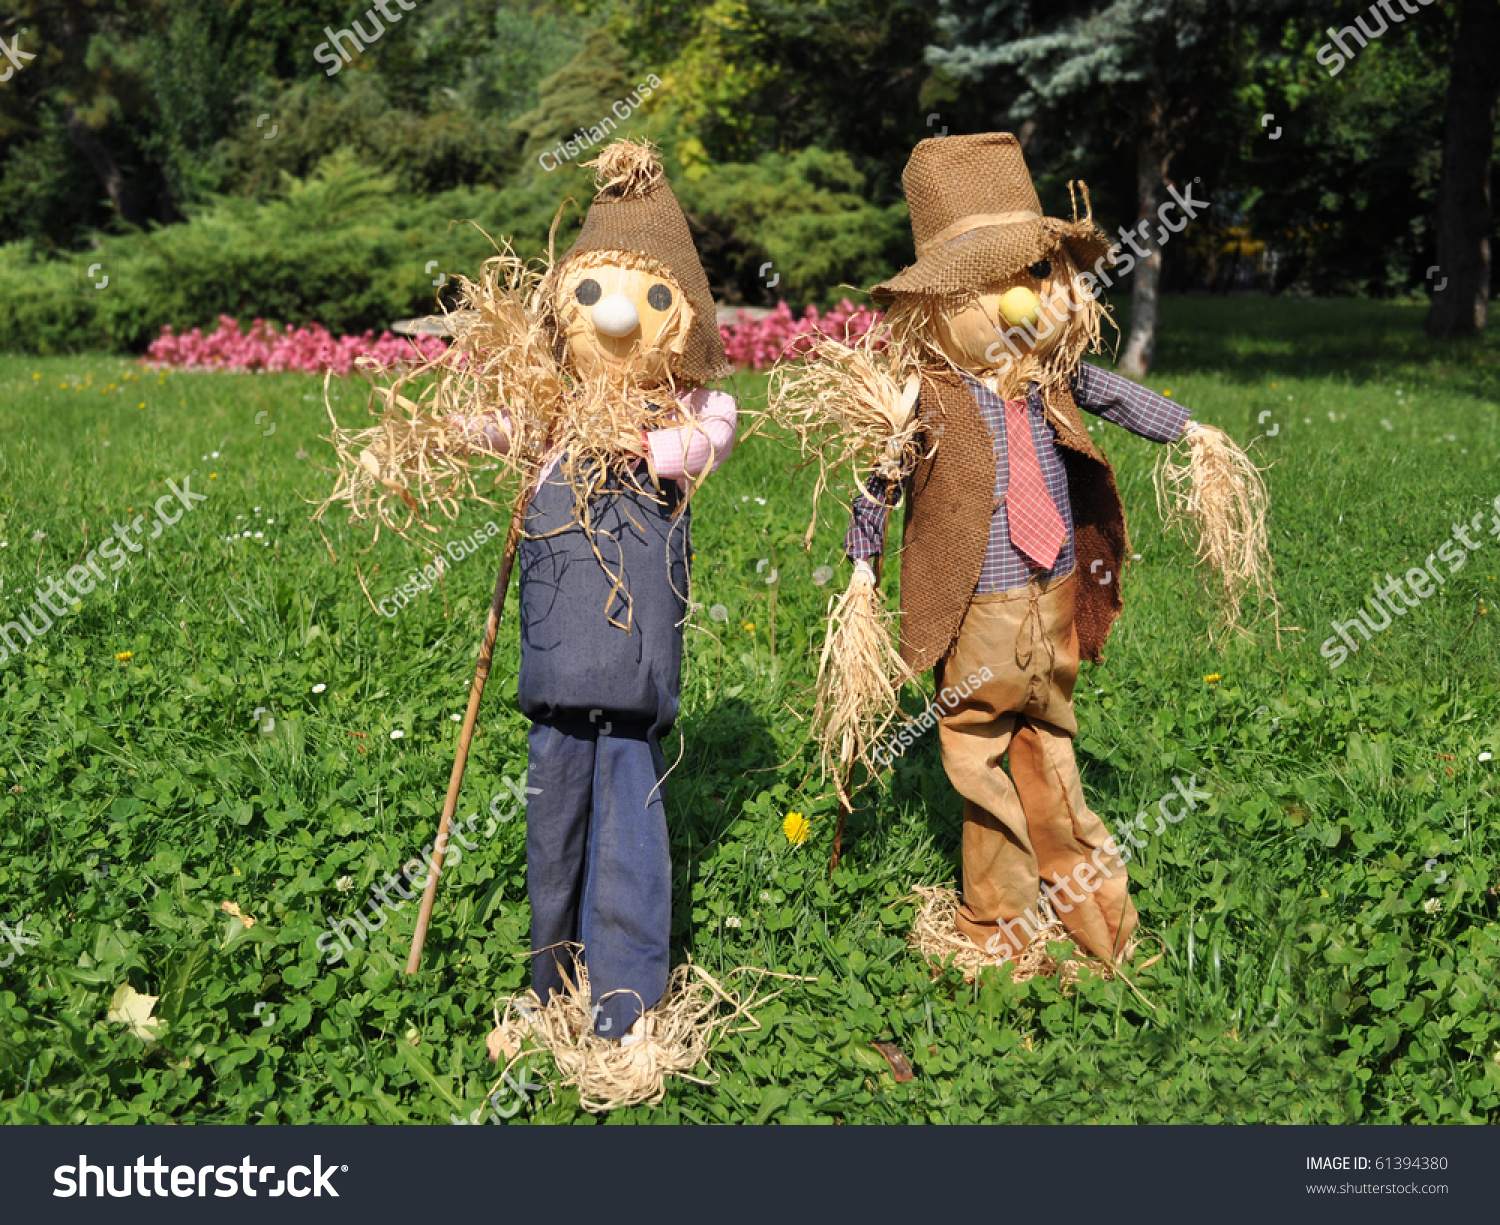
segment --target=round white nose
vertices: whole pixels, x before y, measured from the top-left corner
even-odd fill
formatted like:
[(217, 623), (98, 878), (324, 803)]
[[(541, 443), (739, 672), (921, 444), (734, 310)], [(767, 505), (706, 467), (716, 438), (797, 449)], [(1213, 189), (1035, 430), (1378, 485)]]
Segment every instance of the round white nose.
[(635, 306), (626, 295), (615, 293), (602, 298), (593, 308), (591, 318), (596, 330), (606, 335), (618, 338), (627, 336), (638, 328), (640, 320)]

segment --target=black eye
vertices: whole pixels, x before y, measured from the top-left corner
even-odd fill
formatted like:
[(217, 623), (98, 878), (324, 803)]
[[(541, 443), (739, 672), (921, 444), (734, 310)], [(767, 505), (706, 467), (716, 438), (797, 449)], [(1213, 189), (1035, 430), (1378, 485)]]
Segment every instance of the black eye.
[(1039, 262), (1031, 266), (1028, 270), (1029, 274), (1039, 280), (1045, 280), (1051, 276), (1052, 268), (1049, 260), (1044, 259)]
[(591, 306), (600, 300), (602, 293), (599, 283), (593, 279), (589, 278), (581, 281), (576, 287), (574, 292), (576, 300), (582, 305)]
[(649, 290), (647, 296), (648, 304), (657, 311), (666, 311), (671, 305), (673, 300), (671, 290), (663, 284), (655, 284)]

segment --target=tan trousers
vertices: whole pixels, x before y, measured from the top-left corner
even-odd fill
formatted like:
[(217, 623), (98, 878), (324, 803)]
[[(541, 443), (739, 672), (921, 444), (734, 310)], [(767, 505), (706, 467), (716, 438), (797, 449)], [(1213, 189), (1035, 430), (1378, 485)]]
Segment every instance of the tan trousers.
[[(937, 671), (944, 712), (938, 723), (943, 763), (952, 784), (964, 799), (963, 900), (956, 919), (959, 930), (992, 952), (1019, 954), (1040, 925), (1037, 901), (1042, 886), (1076, 945), (1100, 958), (1115, 959), (1138, 922), (1123, 863), (1103, 822), (1086, 806), (1072, 745), (1078, 729), (1071, 699), (1078, 672), (1078, 645), (1074, 619), (1075, 575), (1015, 591), (974, 597), (952, 652)], [(1010, 776), (1001, 767), (1008, 751)]]

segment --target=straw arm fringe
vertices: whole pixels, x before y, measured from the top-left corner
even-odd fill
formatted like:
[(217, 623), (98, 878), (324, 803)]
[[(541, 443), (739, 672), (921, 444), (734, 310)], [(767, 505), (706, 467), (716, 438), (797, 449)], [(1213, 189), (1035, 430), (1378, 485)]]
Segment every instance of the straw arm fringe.
[(1211, 426), (1200, 426), (1185, 437), (1186, 457), (1179, 459), (1180, 450), (1168, 447), (1159, 458), (1152, 473), (1158, 508), (1167, 527), (1179, 530), (1193, 544), (1198, 564), (1205, 565), (1216, 584), (1226, 626), (1239, 629), (1243, 602), (1249, 593), (1270, 603), (1279, 628), (1279, 603), (1274, 592), (1274, 569), (1269, 547), (1268, 519), (1270, 498), (1261, 470), (1223, 431)]

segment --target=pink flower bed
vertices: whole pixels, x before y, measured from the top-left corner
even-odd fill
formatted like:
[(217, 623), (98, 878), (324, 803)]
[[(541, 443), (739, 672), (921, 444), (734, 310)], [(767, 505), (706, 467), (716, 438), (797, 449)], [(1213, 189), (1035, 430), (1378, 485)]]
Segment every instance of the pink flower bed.
[(881, 320), (881, 314), (861, 305), (857, 307), (845, 299), (822, 315), (814, 305), (808, 305), (800, 316), (795, 316), (785, 302), (781, 302), (768, 314), (758, 319), (752, 318), (742, 312), (734, 323), (720, 326), (726, 353), (736, 366), (759, 370), (770, 366), (783, 355), (790, 356), (805, 352), (822, 336), (850, 341), (861, 337)]
[[(382, 367), (438, 356), (446, 347), (445, 341), (432, 337), (403, 338), (386, 331), (334, 337), (320, 324), (282, 330), (257, 318), (245, 331), (233, 317), (221, 316), (216, 330), (206, 334), (199, 327), (178, 335), (169, 325), (149, 347), (143, 361), (150, 365), (187, 369), (326, 372), (349, 374), (358, 358), (369, 357)], [(822, 335), (850, 341), (862, 336), (880, 321), (881, 315), (864, 306), (856, 307), (846, 299), (824, 314), (811, 304), (797, 317), (783, 301), (759, 320), (742, 313), (734, 323), (720, 326), (727, 356), (737, 366), (761, 371), (780, 358), (806, 352)]]
[(369, 357), (383, 367), (436, 356), (447, 347), (444, 341), (433, 337), (403, 338), (386, 331), (377, 335), (372, 331), (335, 338), (320, 324), (280, 331), (260, 318), (253, 321), (248, 331), (242, 331), (236, 319), (221, 315), (217, 329), (205, 335), (198, 327), (179, 335), (168, 325), (149, 347), (144, 359), (147, 364), (188, 369), (324, 372), (331, 369), (340, 375), (350, 373), (359, 357)]

